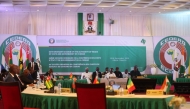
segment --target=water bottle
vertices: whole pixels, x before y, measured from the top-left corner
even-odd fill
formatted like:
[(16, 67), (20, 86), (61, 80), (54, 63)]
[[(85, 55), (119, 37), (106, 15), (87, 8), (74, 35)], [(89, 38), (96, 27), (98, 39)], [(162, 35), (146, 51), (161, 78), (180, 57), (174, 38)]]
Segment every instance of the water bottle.
[(57, 76), (54, 76), (54, 80), (57, 80)]
[(120, 96), (123, 96), (124, 91), (122, 87), (119, 89), (119, 92)]
[(37, 80), (36, 89), (39, 89), (40, 82), (38, 81)]
[(61, 83), (58, 83), (58, 94), (61, 94)]

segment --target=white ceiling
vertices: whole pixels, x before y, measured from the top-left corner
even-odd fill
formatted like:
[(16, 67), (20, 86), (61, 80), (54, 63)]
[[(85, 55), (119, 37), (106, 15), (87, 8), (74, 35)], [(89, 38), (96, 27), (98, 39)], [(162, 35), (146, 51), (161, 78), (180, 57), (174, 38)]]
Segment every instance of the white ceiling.
[(95, 12), (116, 13), (134, 13), (145, 14), (164, 13), (174, 12), (185, 11), (190, 10), (190, 0), (0, 0), (0, 12)]

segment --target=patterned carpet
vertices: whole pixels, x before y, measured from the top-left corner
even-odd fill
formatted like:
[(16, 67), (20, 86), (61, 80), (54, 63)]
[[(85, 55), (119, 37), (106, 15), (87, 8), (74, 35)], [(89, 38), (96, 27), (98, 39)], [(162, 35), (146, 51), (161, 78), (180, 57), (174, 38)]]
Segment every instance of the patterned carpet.
[(190, 102), (186, 102), (188, 103), (181, 105), (181, 108), (179, 109), (190, 109)]

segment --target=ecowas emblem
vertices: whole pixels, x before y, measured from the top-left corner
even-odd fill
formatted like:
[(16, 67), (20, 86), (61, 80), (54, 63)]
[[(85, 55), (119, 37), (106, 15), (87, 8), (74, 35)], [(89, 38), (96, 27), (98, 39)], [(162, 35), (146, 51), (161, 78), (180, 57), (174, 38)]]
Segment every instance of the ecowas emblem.
[[(187, 41), (180, 37), (176, 36), (169, 36), (160, 40), (157, 44), (154, 50), (154, 60), (159, 69), (165, 73), (173, 73), (174, 65), (175, 64), (177, 63), (180, 68), (181, 63), (185, 63), (184, 64), (186, 67), (188, 64), (188, 56), (190, 53), (189, 48), (188, 50), (189, 45)], [(177, 62), (174, 61), (178, 60), (177, 61)]]
[(31, 40), (24, 36), (20, 35), (15, 35), (11, 36), (4, 40), (2, 44), (1, 43), (2, 52), (2, 56), (1, 54), (2, 58), (1, 56), (3, 66), (7, 69), (6, 67), (10, 64), (20, 65), (18, 64), (20, 64), (20, 60), (22, 60), (23, 68), (26, 68), (27, 66), (27, 65), (32, 57), (34, 57), (35, 60), (36, 58), (36, 49), (34, 45)]

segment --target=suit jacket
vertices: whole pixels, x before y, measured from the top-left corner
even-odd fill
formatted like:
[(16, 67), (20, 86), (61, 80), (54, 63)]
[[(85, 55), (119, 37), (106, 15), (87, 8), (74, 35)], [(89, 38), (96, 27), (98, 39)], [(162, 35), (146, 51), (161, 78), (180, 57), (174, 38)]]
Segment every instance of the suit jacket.
[(3, 81), (3, 77), (1, 73), (0, 76), (0, 81)]
[[(96, 79), (96, 72), (97, 71), (93, 72), (92, 77), (92, 82), (93, 84), (95, 77)], [(98, 73), (98, 77), (101, 78), (102, 78), (102, 75), (100, 71)]]
[[(22, 91), (27, 88), (27, 84), (24, 83), (21, 79), (19, 80), (18, 77), (15, 75), (14, 78), (16, 81), (19, 82), (20, 85), (21, 93)], [(21, 81), (20, 80), (21, 80)], [(21, 83), (22, 82), (22, 83)], [(23, 84), (22, 84), (23, 83)]]
[(116, 71), (114, 72), (117, 78), (123, 78), (123, 76), (121, 72), (120, 71)]
[(13, 76), (9, 73), (8, 73), (5, 79), (5, 82), (16, 82), (16, 81)]
[[(34, 63), (34, 68), (35, 72), (38, 72), (39, 70), (38, 64), (35, 62)], [(31, 62), (30, 62), (27, 67), (28, 71), (31, 67)]]
[(34, 80), (31, 74), (29, 74), (27, 78), (31, 80)]
[(21, 81), (25, 84), (29, 84), (34, 83), (34, 80), (30, 80), (27, 76), (23, 75), (21, 76), (20, 77)]
[(141, 76), (140, 72), (138, 70), (136, 71), (133, 70), (130, 72), (131, 78), (137, 78), (137, 76)]

